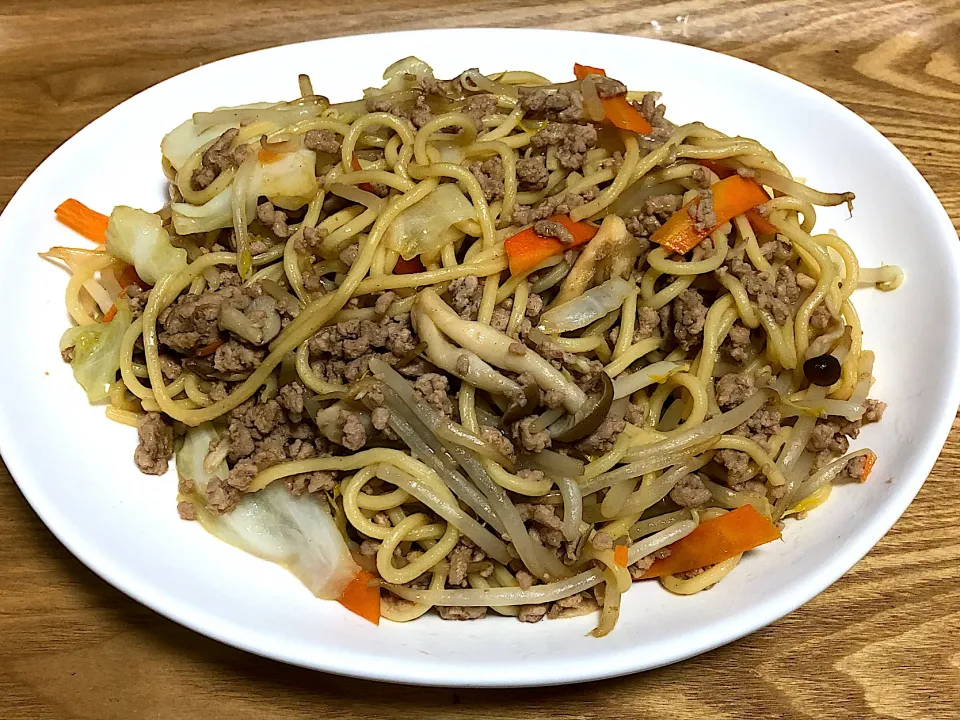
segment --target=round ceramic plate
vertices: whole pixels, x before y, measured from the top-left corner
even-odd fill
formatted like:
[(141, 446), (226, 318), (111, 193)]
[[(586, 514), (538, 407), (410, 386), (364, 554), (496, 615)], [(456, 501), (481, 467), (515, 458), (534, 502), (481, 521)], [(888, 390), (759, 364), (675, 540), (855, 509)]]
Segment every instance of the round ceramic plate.
[[(675, 662), (732, 641), (776, 620), (824, 590), (864, 555), (896, 521), (920, 488), (948, 434), (960, 392), (960, 278), (957, 235), (933, 192), (906, 159), (868, 123), (820, 93), (759, 66), (687, 46), (627, 37), (533, 30), (446, 30), (338, 38), (265, 50), (209, 64), (164, 82), (116, 107), (65, 143), (28, 178), (0, 218), (5, 261), (0, 273), (0, 331), (6, 350), (0, 357), (0, 446), (6, 463), (31, 505), (62, 542), (99, 575), (141, 603), (212, 638), (282, 661), (351, 676), (418, 684), (477, 686), (517, 686), (565, 683), (620, 675)], [(784, 540), (749, 554), (731, 575), (711, 591), (690, 597), (672, 596), (655, 583), (638, 584), (626, 595), (617, 629), (603, 640), (586, 637), (596, 617), (524, 625), (506, 617), (459, 623), (429, 616), (408, 624), (383, 623), (377, 628), (330, 602), (318, 601), (286, 571), (236, 550), (177, 517), (175, 473), (159, 478), (140, 475), (132, 461), (136, 432), (105, 420), (102, 408), (89, 407), (56, 346), (68, 322), (61, 296), (68, 276), (35, 254), (53, 245), (84, 243), (54, 220), (53, 208), (69, 196), (107, 212), (117, 203), (157, 209), (165, 198), (158, 143), (164, 134), (195, 112), (220, 106), (297, 97), (297, 73), (309, 73), (319, 91), (337, 101), (358, 97), (395, 60), (416, 53), (445, 78), (477, 65), (483, 70), (528, 69), (560, 81), (571, 77), (574, 60), (605, 68), (632, 88), (661, 90), (672, 121), (700, 120), (729, 134), (757, 138), (814, 188), (857, 192), (855, 216), (841, 208), (821, 211), (818, 229), (837, 228), (865, 265), (900, 264), (908, 279), (897, 293), (863, 290), (854, 297), (863, 321), (866, 346), (877, 351), (875, 396), (890, 404), (885, 420), (863, 431), (856, 446), (871, 445), (881, 455), (868, 484), (838, 487), (828, 503), (801, 522), (788, 522)]]

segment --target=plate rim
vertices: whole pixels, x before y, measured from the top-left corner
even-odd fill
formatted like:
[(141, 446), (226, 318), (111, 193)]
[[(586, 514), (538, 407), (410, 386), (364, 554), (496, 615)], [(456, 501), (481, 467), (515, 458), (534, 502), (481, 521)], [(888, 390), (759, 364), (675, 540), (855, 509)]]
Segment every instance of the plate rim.
[[(945, 395), (946, 402), (936, 423), (935, 442), (928, 442), (908, 484), (899, 483), (898, 492), (883, 504), (882, 511), (865, 522), (854, 541), (840, 547), (825, 569), (806, 577), (794, 596), (762, 601), (747, 619), (724, 623), (694, 649), (663, 653), (654, 663), (638, 659), (617, 665), (611, 659), (630, 660), (631, 654), (624, 650), (596, 667), (576, 667), (570, 663), (549, 666), (555, 676), (517, 674), (514, 668), (495, 677), (465, 678), (452, 668), (423, 677), (416, 675), (417, 664), (400, 669), (387, 663), (365, 662), (377, 655), (328, 656), (314, 662), (284, 654), (278, 649), (256, 642), (263, 638), (255, 633), (231, 634), (232, 623), (216, 623), (217, 617), (173, 595), (150, 592), (150, 588), (139, 588), (124, 568), (93, 548), (67, 523), (50, 522), (58, 513), (56, 503), (43, 496), (36, 483), (18, 480), (31, 475), (28, 459), (8, 440), (7, 425), (13, 418), (7, 408), (0, 408), (0, 452), (18, 489), (50, 532), (84, 565), (127, 596), (176, 623), (215, 640), (270, 659), (338, 675), (385, 682), (448, 687), (526, 687), (559, 685), (604, 679), (654, 669), (698, 655), (747, 636), (789, 614), (831, 586), (870, 551), (909, 507), (935, 464), (950, 433), (960, 398), (960, 374), (952, 373)], [(30, 173), (10, 199), (0, 217), (0, 236), (4, 233), (8, 208), (17, 206), (18, 197), (28, 194), (39, 171), (76, 139), (81, 138), (130, 101), (166, 83), (245, 56), (268, 53), (283, 48), (320, 45), (331, 40), (374, 41), (381, 37), (476, 34), (494, 35), (565, 35), (589, 42), (615, 37), (642, 44), (669, 44), (688, 52), (752, 72), (787, 85), (819, 104), (830, 106), (887, 148), (889, 157), (930, 203), (938, 225), (955, 233), (951, 218), (923, 176), (891, 141), (845, 105), (802, 82), (755, 63), (701, 47), (659, 39), (610, 33), (544, 28), (509, 28), (468, 26), (335, 36), (262, 48), (206, 63), (150, 85), (104, 113), (65, 140)], [(960, 243), (949, 246), (953, 275), (960, 278)], [(953, 303), (960, 308), (960, 291), (954, 291)], [(951, 348), (955, 359), (960, 357), (960, 346)], [(330, 662), (337, 658), (348, 662), (340, 665)]]

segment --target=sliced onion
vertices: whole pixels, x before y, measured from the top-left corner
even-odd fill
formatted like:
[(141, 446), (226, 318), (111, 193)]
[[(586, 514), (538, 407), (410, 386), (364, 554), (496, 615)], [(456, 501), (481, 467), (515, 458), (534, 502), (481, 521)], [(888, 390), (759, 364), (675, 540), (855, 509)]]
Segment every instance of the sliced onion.
[(681, 520), (668, 528), (637, 542), (631, 546), (628, 552), (628, 565), (635, 563), (644, 557), (673, 543), (691, 533), (698, 526), (698, 522), (694, 520)]
[(547, 334), (558, 334), (582, 328), (618, 309), (635, 288), (635, 284), (618, 277), (606, 281), (575, 298), (545, 312), (541, 317), (539, 329)]
[(586, 117), (590, 120), (596, 122), (602, 121), (606, 115), (605, 110), (596, 88), (596, 81), (597, 75), (588, 75), (581, 83), (581, 91), (583, 99), (583, 106)]
[(275, 153), (280, 154), (295, 152), (301, 149), (302, 145), (302, 136), (287, 133), (280, 135), (281, 139), (268, 140), (267, 135), (261, 135), (260, 140), (260, 144), (262, 149)]

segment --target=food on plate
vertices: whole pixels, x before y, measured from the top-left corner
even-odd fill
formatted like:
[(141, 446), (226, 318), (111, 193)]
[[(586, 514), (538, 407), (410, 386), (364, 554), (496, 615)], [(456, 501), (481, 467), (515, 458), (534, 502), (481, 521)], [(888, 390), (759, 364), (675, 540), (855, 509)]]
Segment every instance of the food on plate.
[(873, 364), (850, 296), (860, 285), (895, 290), (903, 276), (896, 267), (860, 268), (851, 247), (833, 232), (814, 233), (817, 206), (852, 205), (854, 194), (818, 192), (797, 181), (773, 153), (752, 139), (727, 136), (700, 123), (672, 124), (656, 92), (633, 92), (598, 68), (575, 65), (573, 79), (557, 84), (529, 71), (466, 72), (438, 81), (428, 65), (409, 57), (386, 69), (384, 85), (353, 101), (332, 104), (301, 74), (299, 99), (198, 112), (163, 138), (160, 148), (171, 200), (155, 213), (119, 204), (108, 217), (71, 198), (57, 209), (58, 219), (94, 243), (84, 248), (54, 247), (42, 255), (70, 268), (65, 304), (76, 325), (64, 333), (59, 349), (92, 403), (104, 402), (108, 418), (138, 428), (135, 463), (145, 474), (165, 474), (174, 455), (179, 479), (178, 512), (228, 543), (290, 569), (318, 598), (336, 599), (367, 620), (409, 621), (435, 609), (444, 619), (477, 619), (491, 612), (529, 622), (601, 611), (595, 635), (610, 633), (631, 582), (654, 578), (676, 595), (703, 591), (732, 571), (745, 552), (780, 537), (784, 517), (801, 517), (825, 501), (836, 482), (865, 482), (877, 457), (868, 449), (848, 451), (863, 424), (879, 421), (886, 405), (869, 397)]

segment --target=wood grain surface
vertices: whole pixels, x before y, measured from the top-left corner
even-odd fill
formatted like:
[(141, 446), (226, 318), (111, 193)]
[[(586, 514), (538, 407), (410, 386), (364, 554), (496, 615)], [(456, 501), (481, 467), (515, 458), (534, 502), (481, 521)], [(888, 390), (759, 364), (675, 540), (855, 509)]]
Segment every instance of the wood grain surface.
[[(960, 718), (960, 516), (960, 423), (955, 422), (950, 441), (916, 501), (881, 543), (844, 578), (805, 607), (748, 638), (685, 663), (629, 678), (558, 689), (482, 692), (395, 687), (338, 678), (286, 666), (234, 650), (185, 630), (126, 598), (76, 561), (37, 519), (0, 463), (0, 719), (207, 718), (540, 718)], [(617, 0), (533, 3), (396, 0), (389, 2), (131, 2), (127, 0), (5, 0), (0, 3), (0, 208), (51, 150), (109, 108), (158, 81), (210, 61), (249, 50), (320, 37), (398, 29), (476, 25), (557, 27), (656, 37), (705, 47), (759, 63), (820, 89), (861, 115), (893, 141), (922, 172), (960, 227), (960, 1), (692, 0), (658, 3)]]

